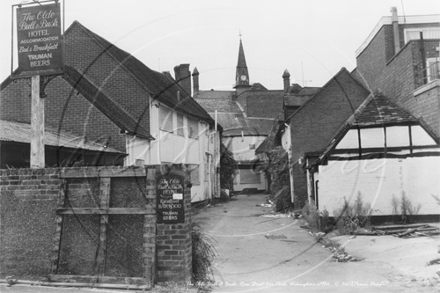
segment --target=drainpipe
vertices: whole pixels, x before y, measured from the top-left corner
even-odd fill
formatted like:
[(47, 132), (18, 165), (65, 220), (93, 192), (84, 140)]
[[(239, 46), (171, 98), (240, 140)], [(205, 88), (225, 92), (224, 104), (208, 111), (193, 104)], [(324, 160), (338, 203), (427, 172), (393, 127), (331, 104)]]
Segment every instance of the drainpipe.
[(424, 44), (423, 33), (424, 32), (420, 31), (420, 50), (422, 62), (423, 83), (424, 84), (428, 83), (427, 82), (427, 75), (426, 58), (425, 49)]
[(391, 7), (392, 17), (393, 32), (394, 40), (394, 54), (397, 54), (400, 50), (400, 41), (399, 32), (398, 21), (397, 8), (395, 7)]

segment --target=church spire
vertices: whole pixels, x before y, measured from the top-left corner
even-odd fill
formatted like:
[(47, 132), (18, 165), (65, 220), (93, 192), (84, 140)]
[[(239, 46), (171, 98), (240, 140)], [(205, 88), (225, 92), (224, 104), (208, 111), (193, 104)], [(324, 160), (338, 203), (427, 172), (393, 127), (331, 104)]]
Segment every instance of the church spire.
[(249, 80), (249, 75), (247, 66), (242, 42), (241, 37), (241, 32), (240, 34), (240, 39), (239, 50), (237, 66), (236, 71), (236, 82), (234, 88), (238, 89), (242, 88), (246, 89), (246, 88), (250, 87)]

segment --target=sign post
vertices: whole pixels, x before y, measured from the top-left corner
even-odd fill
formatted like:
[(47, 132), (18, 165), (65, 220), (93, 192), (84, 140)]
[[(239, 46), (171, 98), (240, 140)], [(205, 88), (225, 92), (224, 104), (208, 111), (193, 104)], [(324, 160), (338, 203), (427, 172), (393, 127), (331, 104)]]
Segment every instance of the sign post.
[(31, 127), (32, 131), (31, 144), (31, 153), (30, 168), (45, 168), (45, 159), (44, 136), (44, 98), (40, 98), (40, 76), (35, 74), (32, 78), (31, 103)]
[(31, 123), (32, 135), (31, 139), (30, 168), (45, 168), (44, 128), (44, 88), (46, 84), (50, 79), (44, 79), (49, 75), (54, 75), (62, 73), (63, 65), (63, 37), (61, 31), (61, 14), (60, 3), (56, 0), (51, 1), (36, 1), (28, 6), (19, 4), (16, 10), (18, 69), (11, 74), (11, 78), (27, 78), (31, 77)]
[(184, 193), (184, 175), (177, 173), (171, 172), (167, 174), (160, 174), (156, 177), (157, 199), (157, 223), (172, 224), (180, 223), (184, 223), (185, 219), (184, 214), (185, 214)]

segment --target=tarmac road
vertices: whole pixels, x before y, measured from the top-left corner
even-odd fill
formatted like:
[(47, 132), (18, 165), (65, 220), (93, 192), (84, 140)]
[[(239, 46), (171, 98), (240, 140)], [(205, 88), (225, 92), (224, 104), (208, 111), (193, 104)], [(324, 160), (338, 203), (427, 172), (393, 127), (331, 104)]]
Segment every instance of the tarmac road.
[(415, 287), (408, 287), (396, 277), (398, 272), (391, 265), (377, 261), (372, 262), (366, 261), (339, 263), (333, 262), (331, 252), (319, 243), (304, 229), (300, 228), (301, 220), (295, 220), (291, 218), (277, 218), (261, 217), (273, 209), (256, 206), (265, 202), (267, 195), (259, 194), (257, 195), (238, 195), (236, 200), (206, 208), (195, 216), (194, 221), (199, 222), (207, 233), (213, 240), (218, 254), (215, 267), (215, 281), (213, 292), (432, 292), (433, 288), (419, 286)]

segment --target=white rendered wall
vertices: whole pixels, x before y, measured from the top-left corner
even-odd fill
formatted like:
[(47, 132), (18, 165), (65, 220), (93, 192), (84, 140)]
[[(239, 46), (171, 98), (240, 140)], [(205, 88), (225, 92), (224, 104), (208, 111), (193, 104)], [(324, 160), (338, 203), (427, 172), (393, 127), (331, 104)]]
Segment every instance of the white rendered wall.
[[(341, 207), (345, 198), (353, 204), (357, 195), (361, 191), (363, 201), (372, 204), (373, 215), (392, 215), (392, 199), (393, 195), (401, 200), (403, 190), (414, 206), (422, 205), (418, 215), (440, 214), (440, 206), (433, 196), (440, 197), (440, 157), (436, 157), (427, 157), (400, 159), (383, 159), (356, 161), (329, 161), (328, 166), (319, 166), (319, 181), (318, 200), (320, 211), (327, 209), (332, 217), (336, 208)], [(315, 183), (318, 177), (315, 173)]]
[[(244, 161), (248, 163), (257, 160), (257, 157), (255, 153), (255, 149), (265, 140), (266, 136), (240, 136), (236, 137), (226, 137), (222, 140), (227, 148), (232, 151), (234, 158), (237, 162)], [(241, 191), (246, 188), (256, 188), (259, 190), (267, 190), (267, 180), (262, 172), (260, 175), (260, 183), (240, 183), (240, 174), (237, 174), (234, 181), (234, 191)], [(249, 147), (253, 144), (254, 148)]]
[(192, 186), (191, 191), (192, 202), (208, 199), (213, 196), (214, 184), (210, 177), (206, 176), (206, 172), (215, 172), (215, 168), (211, 167), (209, 171), (207, 171), (206, 161), (205, 157), (209, 154), (213, 157), (212, 162), (214, 164), (219, 155), (214, 153), (219, 151), (219, 146), (215, 149), (214, 144), (219, 142), (218, 133), (209, 135), (215, 131), (209, 128), (208, 124), (202, 122), (198, 122), (198, 128), (199, 132), (198, 139), (190, 137), (187, 132), (188, 118), (185, 114), (183, 123), (185, 127), (184, 136), (177, 134), (177, 113), (173, 111), (173, 120), (174, 128), (173, 132), (164, 131), (160, 129), (159, 114), (159, 107), (166, 107), (153, 100), (150, 109), (150, 131), (155, 140), (150, 141), (129, 135), (126, 136), (127, 149), (128, 155), (125, 160), (125, 166), (135, 165), (137, 160), (143, 160), (145, 165), (166, 163), (185, 164), (194, 164), (199, 165), (199, 174), (200, 184)]
[[(255, 149), (265, 140), (266, 136), (240, 136), (236, 137), (228, 137), (224, 138), (224, 143), (227, 148), (232, 151), (235, 161), (251, 161), (256, 159), (257, 157), (255, 153)], [(255, 148), (251, 148), (252, 145)]]

